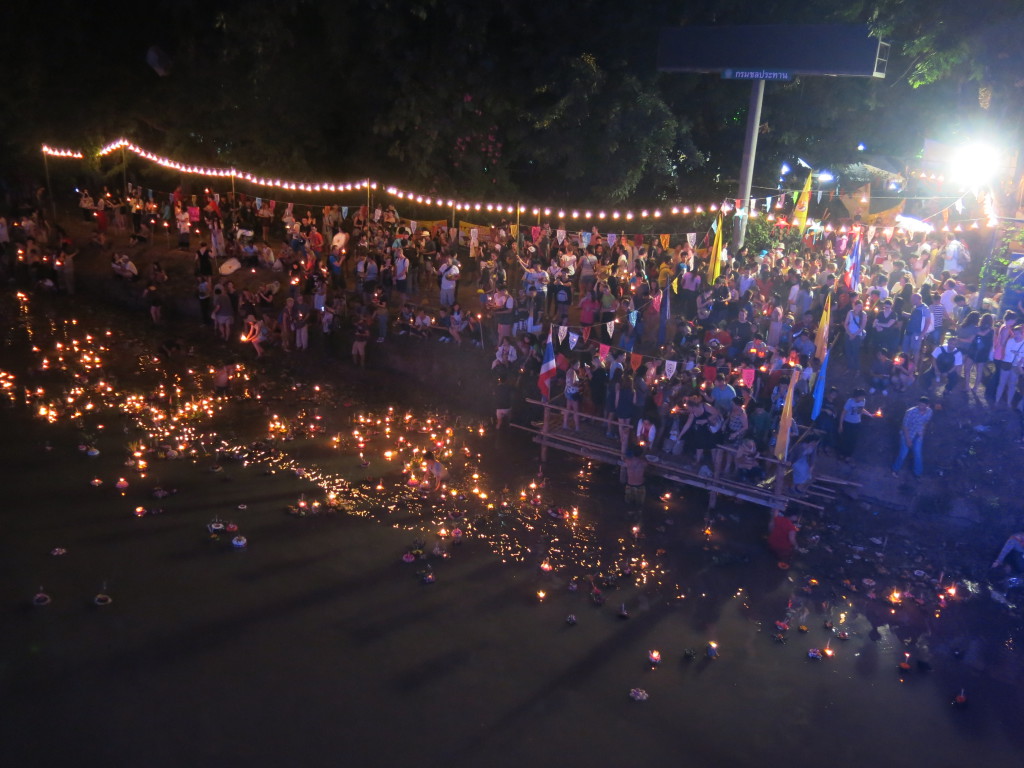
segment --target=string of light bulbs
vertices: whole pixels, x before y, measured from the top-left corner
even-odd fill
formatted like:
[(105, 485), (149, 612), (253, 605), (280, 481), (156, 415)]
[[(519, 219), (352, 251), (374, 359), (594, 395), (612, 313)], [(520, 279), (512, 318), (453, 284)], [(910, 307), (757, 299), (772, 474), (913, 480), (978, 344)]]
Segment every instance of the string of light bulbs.
[[(655, 221), (670, 217), (723, 213), (731, 213), (744, 200), (729, 198), (720, 203), (642, 208), (638, 211), (613, 208), (537, 205), (529, 205), (479, 201), (471, 202), (450, 197), (422, 194), (367, 178), (354, 181), (330, 181), (312, 182), (283, 179), (234, 168), (186, 164), (152, 152), (124, 138), (120, 138), (103, 146), (96, 154), (102, 158), (121, 149), (162, 167), (183, 173), (211, 178), (229, 178), (268, 188), (315, 193), (380, 190), (391, 197), (456, 212), (484, 212), (501, 215), (528, 214), (549, 218), (556, 217), (561, 225), (571, 222), (610, 222)], [(780, 227), (788, 226), (789, 221), (774, 212), (783, 210), (785, 198), (797, 194), (801, 190), (776, 190), (776, 194), (758, 198), (749, 198), (751, 208), (747, 214), (753, 219), (762, 215)], [(59, 158), (84, 159), (84, 152), (69, 148), (55, 148), (43, 143), (41, 149), (44, 155)], [(942, 181), (942, 177), (932, 174), (930, 178)], [(986, 224), (991, 225), (994, 217), (989, 216)], [(918, 178), (929, 178), (924, 172)], [(758, 204), (763, 205), (764, 211), (758, 210)]]
[[(215, 178), (230, 178), (242, 180), (260, 186), (307, 192), (343, 192), (367, 189), (378, 190), (396, 199), (462, 212), (486, 212), (511, 215), (531, 213), (536, 216), (556, 217), (560, 220), (615, 221), (656, 220), (670, 216), (700, 215), (706, 213), (730, 212), (736, 208), (728, 200), (718, 203), (642, 208), (636, 211), (629, 209), (571, 206), (533, 205), (464, 200), (452, 197), (423, 194), (367, 178), (356, 181), (334, 182), (330, 181), (314, 182), (288, 180), (234, 168), (187, 164), (154, 153), (124, 138), (105, 144), (96, 154), (102, 157), (123, 149), (162, 167), (183, 173)], [(56, 149), (44, 144), (43, 152), (49, 156), (83, 159), (83, 153), (73, 149)], [(749, 212), (752, 218), (760, 214), (757, 208)]]

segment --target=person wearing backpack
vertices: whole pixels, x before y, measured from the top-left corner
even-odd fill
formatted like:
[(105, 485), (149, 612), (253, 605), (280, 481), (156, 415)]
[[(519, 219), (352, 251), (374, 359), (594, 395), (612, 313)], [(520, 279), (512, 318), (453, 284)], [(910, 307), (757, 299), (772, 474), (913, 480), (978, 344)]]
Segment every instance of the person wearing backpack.
[(948, 336), (942, 345), (936, 348), (932, 354), (934, 361), (934, 374), (935, 382), (939, 383), (945, 378), (944, 394), (949, 394), (956, 386), (960, 378), (959, 372), (963, 365), (963, 354), (956, 346), (954, 336)]

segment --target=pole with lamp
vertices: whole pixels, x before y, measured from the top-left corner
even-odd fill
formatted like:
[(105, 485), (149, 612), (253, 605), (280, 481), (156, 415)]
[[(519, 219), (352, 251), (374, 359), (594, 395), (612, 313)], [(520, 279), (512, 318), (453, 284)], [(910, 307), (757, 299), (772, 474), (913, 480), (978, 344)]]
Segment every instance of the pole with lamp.
[(129, 195), (127, 176), (127, 162), (126, 149), (123, 144), (121, 148), (122, 154), (122, 166), (123, 188), (123, 193), (126, 199)]
[(54, 224), (56, 224), (57, 217), (56, 198), (53, 190), (48, 163), (48, 153), (44, 146), (42, 153), (44, 164), (44, 169), (47, 188), (47, 192), (50, 197)]

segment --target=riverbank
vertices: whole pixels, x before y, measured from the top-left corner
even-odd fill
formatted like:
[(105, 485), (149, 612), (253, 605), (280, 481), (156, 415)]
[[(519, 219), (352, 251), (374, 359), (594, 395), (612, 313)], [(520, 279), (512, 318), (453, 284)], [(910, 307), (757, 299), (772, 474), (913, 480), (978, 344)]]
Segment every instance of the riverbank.
[[(747, 765), (770, 762), (907, 765), (1011, 764), (1019, 750), (1020, 681), (1017, 612), (993, 601), (984, 581), (966, 576), (980, 523), (926, 508), (902, 509), (846, 497), (803, 520), (802, 553), (790, 570), (780, 570), (764, 548), (760, 513), (728, 504), (707, 520), (705, 497), (653, 486), (638, 530), (625, 518), (614, 473), (573, 459), (553, 459), (538, 479), (535, 446), (517, 433), (495, 433), (487, 420), (489, 405), (454, 368), (486, 365), (486, 356), (414, 344), (401, 357), (436, 366), (441, 382), (380, 366), (364, 372), (314, 355), (240, 361), (249, 378), (226, 403), (212, 402), (208, 366), (225, 353), (201, 329), (181, 326), (193, 351), (165, 366), (147, 362), (164, 333), (145, 329), (145, 315), (105, 308), (100, 287), (72, 300), (43, 296), (9, 304), (3, 365), (19, 382), (4, 409), (0, 447), (10, 488), (0, 549), (3, 603), (4, 711), (0, 752), (17, 764), (48, 763), (179, 765), (331, 765), (349, 757), (377, 766), (411, 759), (429, 765), (607, 764), (684, 758), (689, 766)], [(190, 416), (181, 459), (146, 454), (148, 468), (126, 467), (131, 444), (193, 402), (205, 413)], [(401, 471), (428, 442), (439, 442), (452, 473), (453, 497), (423, 496)], [(85, 371), (78, 354), (65, 371), (52, 350), (88, 334), (96, 338), (103, 364)], [(343, 490), (345, 514), (289, 515), (301, 497), (324, 504), (332, 487)], [(79, 419), (39, 417), (42, 397), (96, 405)], [(249, 546), (237, 551), (207, 529), (216, 517), (238, 525)], [(30, 605), (40, 585), (53, 599), (45, 608)], [(813, 662), (808, 649), (829, 647), (836, 655)], [(970, 696), (967, 710), (949, 705), (961, 688)], [(863, 447), (880, 453), (887, 441), (876, 434)], [(108, 607), (92, 602), (101, 589), (114, 599)], [(959, 589), (938, 606), (939, 586)], [(146, 408), (122, 407), (134, 395), (145, 399)], [(632, 688), (648, 692), (645, 703), (630, 700)], [(179, 492), (156, 501), (154, 486)], [(78, 450), (85, 435), (100, 454)], [(662, 663), (652, 669), (650, 650), (660, 650)], [(910, 652), (909, 673), (897, 668)]]

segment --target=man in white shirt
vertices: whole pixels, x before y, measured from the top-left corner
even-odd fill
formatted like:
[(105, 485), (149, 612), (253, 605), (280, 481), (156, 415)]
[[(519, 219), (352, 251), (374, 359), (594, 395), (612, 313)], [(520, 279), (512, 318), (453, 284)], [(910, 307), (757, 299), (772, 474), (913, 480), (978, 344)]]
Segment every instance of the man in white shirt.
[(332, 236), (331, 246), (332, 252), (340, 253), (345, 251), (349, 240), (349, 234), (343, 230), (339, 230)]
[(964, 269), (970, 258), (965, 247), (956, 237), (953, 233), (948, 233), (945, 251), (944, 270), (955, 276)]
[(456, 297), (457, 283), (460, 273), (458, 263), (452, 255), (446, 256), (446, 262), (438, 272), (441, 276), (440, 297), (440, 305), (446, 307), (452, 307), (456, 302)]
[(947, 317), (953, 318), (956, 314), (956, 304), (955, 299), (958, 294), (955, 288), (956, 284), (954, 280), (950, 279), (945, 282), (944, 289), (940, 297), (940, 300)]

